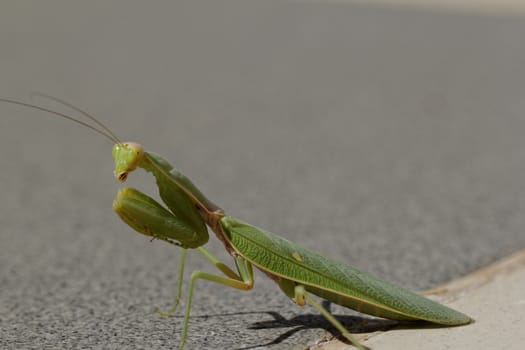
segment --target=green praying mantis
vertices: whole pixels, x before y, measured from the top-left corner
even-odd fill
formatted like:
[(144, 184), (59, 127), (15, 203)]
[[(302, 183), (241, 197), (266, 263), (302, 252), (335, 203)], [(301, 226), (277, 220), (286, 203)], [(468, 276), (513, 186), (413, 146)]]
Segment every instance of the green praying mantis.
[[(286, 296), (299, 306), (309, 303), (316, 309), (348, 340), (360, 350), (365, 349), (344, 327), (341, 323), (313, 298), (312, 294), (337, 304), (368, 314), (389, 319), (407, 321), (423, 321), (446, 326), (456, 326), (468, 324), (473, 321), (470, 317), (422, 296), (300, 246), (279, 236), (225, 214), (223, 210), (211, 201), (194, 185), (190, 179), (174, 168), (158, 154), (147, 151), (139, 144), (130, 142), (121, 142), (114, 133), (89, 114), (66, 102), (47, 95), (40, 95), (69, 107), (95, 122), (95, 126), (64, 114), (40, 106), (0, 97), (0, 101), (32, 108), (74, 121), (103, 135), (113, 142), (112, 154), (115, 162), (114, 175), (119, 182), (125, 182), (130, 173), (140, 168), (154, 176), (164, 206), (149, 196), (133, 188), (123, 188), (119, 190), (113, 204), (113, 209), (124, 222), (136, 231), (153, 239), (162, 240), (182, 249), (178, 269), (178, 279), (174, 307), (160, 314), (169, 316), (175, 314), (181, 298), (184, 264), (188, 249), (195, 249), (222, 273), (212, 274), (201, 271), (193, 271), (190, 277), (179, 348), (183, 349), (187, 335), (193, 291), (197, 280), (205, 280), (241, 290), (251, 290), (254, 284), (254, 266), (274, 281)], [(204, 246), (209, 241), (208, 228), (212, 230), (234, 260), (235, 271), (212, 255)]]

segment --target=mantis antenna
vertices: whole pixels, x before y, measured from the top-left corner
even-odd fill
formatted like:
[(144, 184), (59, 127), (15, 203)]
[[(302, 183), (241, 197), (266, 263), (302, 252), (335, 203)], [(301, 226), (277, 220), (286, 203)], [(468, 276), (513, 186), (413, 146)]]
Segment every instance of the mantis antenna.
[(101, 122), (93, 116), (75, 106), (57, 98), (43, 94), (39, 93), (35, 93), (32, 95), (43, 97), (59, 103), (76, 111), (87, 118), (92, 121), (97, 125), (102, 128), (102, 130), (90, 124), (78, 119), (63, 113), (52, 110), (47, 108), (32, 104), (11, 99), (1, 98), (0, 97), (0, 101), (3, 102), (14, 104), (42, 111), (71, 121), (88, 128), (110, 140), (115, 143), (120, 144), (122, 143), (114, 133), (107, 127)]

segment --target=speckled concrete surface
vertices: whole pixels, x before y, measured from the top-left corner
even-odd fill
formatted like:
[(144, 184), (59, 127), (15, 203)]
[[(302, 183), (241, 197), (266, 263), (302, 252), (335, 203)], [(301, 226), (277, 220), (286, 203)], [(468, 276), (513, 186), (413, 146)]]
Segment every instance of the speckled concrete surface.
[[(135, 140), (167, 157), (228, 213), (345, 262), (411, 288), (427, 288), (461, 275), (525, 246), (524, 223), (525, 120), (524, 21), (518, 17), (500, 17), (403, 10), (362, 5), (273, 2), (180, 2), (154, 6), (141, 2), (10, 2), (3, 3), (0, 13), (0, 95), (60, 107), (30, 96), (31, 91), (40, 91), (66, 99), (103, 119), (121, 138)], [(112, 177), (111, 144), (92, 133), (65, 122), (14, 106), (0, 105), (0, 133), (2, 168), (0, 172), (0, 348), (134, 348), (167, 349), (177, 346), (182, 318), (162, 319), (153, 314), (155, 306), (169, 307), (175, 287), (178, 250), (133, 233), (110, 212), (112, 197), (119, 186)], [(246, 293), (202, 282), (198, 286), (189, 330), (188, 349), (300, 349), (324, 333), (327, 324), (311, 308), (297, 308), (265, 277), (258, 273), (254, 291)], [(129, 184), (153, 193), (153, 179), (138, 173)], [(214, 270), (196, 255), (189, 258), (187, 269)], [(225, 261), (230, 261), (218, 242), (212, 241), (209, 248)], [(351, 311), (332, 308), (351, 329)]]

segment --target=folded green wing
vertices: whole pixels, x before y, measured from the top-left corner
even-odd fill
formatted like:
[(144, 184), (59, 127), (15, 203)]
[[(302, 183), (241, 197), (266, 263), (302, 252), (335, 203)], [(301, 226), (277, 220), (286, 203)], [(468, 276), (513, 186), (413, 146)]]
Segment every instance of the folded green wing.
[(221, 221), (221, 225), (225, 232), (226, 238), (238, 253), (251, 262), (261, 270), (305, 286), (308, 291), (333, 302), (365, 313), (381, 317), (400, 320), (422, 320), (445, 325), (458, 325), (470, 323), (471, 318), (461, 313), (400, 287), (304, 248), (281, 237), (248, 224), (239, 221), (231, 217), (225, 216)]

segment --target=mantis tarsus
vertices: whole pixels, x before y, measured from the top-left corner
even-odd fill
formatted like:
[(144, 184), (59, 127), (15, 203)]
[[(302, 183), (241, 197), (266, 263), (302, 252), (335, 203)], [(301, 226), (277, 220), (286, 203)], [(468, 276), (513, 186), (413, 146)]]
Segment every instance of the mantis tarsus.
[[(166, 312), (159, 312), (164, 315), (173, 315), (176, 311), (181, 295), (185, 257), (188, 249), (195, 249), (223, 274), (217, 275), (195, 270), (191, 274), (179, 348), (183, 349), (186, 338), (194, 287), (197, 280), (206, 280), (243, 290), (251, 290), (254, 282), (253, 265), (277, 283), (281, 290), (295, 303), (302, 306), (309, 302), (347, 339), (359, 349), (365, 349), (343, 326), (309, 294), (313, 294), (332, 302), (367, 314), (397, 320), (421, 320), (447, 326), (457, 326), (473, 322), (470, 317), (424, 297), (311, 251), (276, 235), (226, 215), (222, 209), (204, 196), (190, 180), (157, 154), (145, 151), (140, 144), (129, 142), (122, 142), (106, 127), (95, 118), (68, 103), (50, 96), (41, 95), (75, 110), (95, 122), (95, 126), (58, 112), (32, 104), (8, 99), (0, 99), (1, 101), (44, 111), (76, 122), (92, 129), (115, 142), (112, 151), (115, 162), (114, 175), (118, 181), (124, 182), (132, 171), (141, 168), (155, 176), (160, 196), (167, 208), (145, 194), (133, 188), (120, 188), (113, 203), (113, 208), (120, 218), (135, 230), (147, 236), (179, 246), (182, 250), (179, 263), (179, 274), (174, 306)], [(212, 230), (234, 260), (236, 272), (220, 261), (204, 248), (209, 238), (208, 227)]]

